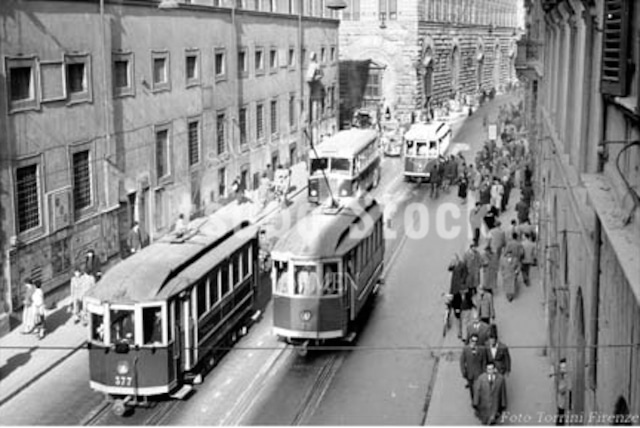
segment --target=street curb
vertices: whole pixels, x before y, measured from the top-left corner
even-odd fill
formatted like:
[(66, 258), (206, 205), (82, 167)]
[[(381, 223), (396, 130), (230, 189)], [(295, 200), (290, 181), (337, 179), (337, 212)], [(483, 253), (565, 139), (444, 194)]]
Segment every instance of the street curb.
[(0, 407), (8, 402), (36, 382), (46, 374), (50, 371), (55, 368), (61, 364), (73, 355), (78, 351), (86, 346), (87, 342), (83, 341), (82, 343), (74, 348), (68, 353), (63, 356), (42, 370), (36, 375), (25, 382), (25, 383), (1, 400), (0, 401)]

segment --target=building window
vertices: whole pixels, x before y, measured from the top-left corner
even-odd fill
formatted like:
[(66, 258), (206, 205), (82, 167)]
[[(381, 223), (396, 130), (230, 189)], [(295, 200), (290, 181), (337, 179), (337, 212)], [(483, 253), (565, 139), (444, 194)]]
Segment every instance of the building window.
[(240, 145), (244, 147), (247, 143), (247, 127), (248, 123), (247, 116), (247, 107), (242, 107), (239, 111), (239, 125)]
[(633, 34), (630, 30), (630, 21), (631, 17), (629, 0), (605, 0), (604, 5), (602, 56), (601, 93), (624, 97), (629, 94), (630, 79), (628, 67), (630, 52), (629, 48), (633, 43), (632, 38)]
[(320, 61), (322, 64), (326, 63), (326, 49), (325, 47), (321, 47), (320, 56)]
[(40, 61), (40, 76), (41, 98), (41, 102), (58, 101), (66, 99), (66, 80), (64, 62), (62, 61)]
[(291, 69), (295, 69), (296, 65), (296, 57), (295, 52), (296, 52), (295, 48), (291, 48), (290, 46), (288, 53), (288, 67)]
[(258, 103), (256, 107), (256, 136), (257, 140), (261, 140), (264, 139), (264, 106), (262, 103)]
[(255, 51), (255, 71), (256, 75), (260, 75), (264, 73), (265, 69), (264, 58), (264, 52), (263, 48), (256, 48)]
[(276, 137), (278, 134), (279, 129), (278, 128), (278, 105), (277, 100), (272, 100), (270, 103), (270, 125), (271, 129), (270, 129), (272, 137)]
[(38, 99), (36, 90), (36, 62), (35, 58), (26, 59), (28, 58), (21, 59), (10, 58), (6, 60), (7, 79), (8, 78), (7, 86), (9, 90), (9, 108), (11, 112), (35, 109), (39, 107)]
[(291, 94), (289, 97), (289, 106), (288, 110), (289, 114), (289, 126), (292, 130), (296, 128), (296, 99), (295, 94)]
[(40, 217), (40, 200), (38, 180), (38, 164), (34, 164), (18, 168), (16, 172), (16, 186), (17, 216), (18, 232), (21, 233), (39, 227), (41, 222)]
[(368, 101), (374, 101), (378, 100), (382, 98), (381, 87), (382, 79), (382, 75), (384, 71), (384, 68), (377, 67), (373, 67), (369, 69), (369, 77), (365, 91), (365, 99)]
[(66, 85), (70, 103), (77, 102), (91, 101), (91, 65), (89, 55), (65, 55), (66, 81)]
[(170, 147), (169, 130), (167, 127), (162, 129), (157, 129), (155, 137), (156, 155), (156, 174), (158, 181), (167, 177), (170, 175)]
[(215, 78), (217, 82), (226, 78), (226, 57), (224, 49), (215, 49)]
[(335, 63), (336, 59), (336, 47), (332, 46), (330, 49), (330, 59), (331, 63)]
[(114, 97), (133, 95), (134, 94), (133, 63), (133, 53), (112, 53), (113, 63), (114, 87)]
[(458, 90), (459, 83), (460, 65), (460, 51), (458, 47), (454, 45), (451, 55), (451, 86), (454, 91)]
[(201, 135), (200, 128), (200, 121), (195, 119), (188, 122), (188, 152), (189, 166), (192, 166), (198, 164), (200, 160)]
[(270, 52), (269, 62), (270, 64), (270, 69), (271, 73), (277, 73), (278, 65), (278, 51), (275, 49), (271, 49)]
[(86, 208), (91, 206), (91, 190), (90, 167), (90, 161), (89, 150), (84, 150), (73, 153), (72, 157), (73, 169), (73, 193), (74, 209), (76, 213)]
[(152, 55), (153, 88), (154, 91), (170, 90), (169, 56), (169, 52), (153, 52)]
[(221, 197), (225, 197), (226, 195), (226, 168), (222, 167), (218, 170), (218, 188), (219, 196)]
[(224, 112), (218, 112), (216, 118), (216, 132), (217, 150), (219, 155), (226, 152), (226, 137), (225, 122), (226, 118)]
[(239, 50), (238, 57), (238, 69), (240, 76), (245, 77), (248, 75), (248, 69), (249, 71), (248, 63), (248, 59), (247, 52), (246, 48)]
[(331, 112), (333, 112), (335, 108), (335, 86), (331, 86), (329, 89), (329, 108)]
[(199, 50), (191, 49), (187, 51), (185, 57), (185, 64), (186, 86), (188, 87), (195, 86), (200, 84), (200, 71)]

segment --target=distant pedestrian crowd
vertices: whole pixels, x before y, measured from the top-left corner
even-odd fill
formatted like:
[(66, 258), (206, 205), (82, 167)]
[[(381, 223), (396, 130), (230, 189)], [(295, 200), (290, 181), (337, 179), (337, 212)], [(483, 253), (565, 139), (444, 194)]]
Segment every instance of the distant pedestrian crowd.
[[(536, 230), (531, 223), (532, 206), (534, 199), (532, 179), (533, 173), (532, 158), (526, 140), (519, 138), (522, 125), (521, 116), (522, 105), (516, 106), (512, 104), (500, 107), (496, 125), (498, 130), (497, 139), (486, 141), (475, 159), (477, 168), (468, 173), (466, 178), (475, 194), (476, 202), (469, 215), (469, 222), (473, 231), (472, 240), (467, 250), (461, 255), (455, 254), (448, 268), (451, 272), (450, 297), (450, 307), (455, 315), (458, 336), (465, 344), (460, 360), (461, 373), (466, 382), (476, 414), (483, 424), (496, 424), (507, 405), (506, 380), (511, 370), (511, 357), (507, 345), (499, 340), (497, 320), (500, 316), (495, 312), (494, 301), (500, 287), (510, 303), (516, 298), (521, 287), (530, 285), (529, 271), (531, 267), (537, 264), (536, 249)], [(510, 207), (513, 188), (520, 188), (521, 199), (515, 204), (516, 218), (503, 222), (503, 215)], [(485, 126), (491, 125), (485, 116)]]

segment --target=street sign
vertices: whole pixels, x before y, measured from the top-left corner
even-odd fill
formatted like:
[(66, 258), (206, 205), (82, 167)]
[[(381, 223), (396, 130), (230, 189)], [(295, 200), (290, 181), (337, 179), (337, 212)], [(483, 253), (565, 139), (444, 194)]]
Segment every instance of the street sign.
[(497, 132), (498, 134), (497, 124), (489, 124), (488, 127), (488, 139), (491, 140), (496, 141), (497, 139)]

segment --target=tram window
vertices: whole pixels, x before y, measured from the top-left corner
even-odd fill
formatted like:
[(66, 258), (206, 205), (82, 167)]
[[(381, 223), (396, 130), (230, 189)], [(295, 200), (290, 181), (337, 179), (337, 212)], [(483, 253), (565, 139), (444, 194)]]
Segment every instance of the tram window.
[(274, 265), (276, 270), (276, 292), (280, 294), (289, 294), (290, 292), (289, 286), (288, 271), (288, 263), (286, 262), (277, 261)]
[(295, 294), (307, 296), (317, 296), (320, 292), (320, 286), (316, 269), (316, 266), (310, 265), (305, 266), (296, 266), (294, 271), (295, 283)]
[(242, 278), (246, 278), (249, 275), (250, 271), (250, 251), (251, 247), (250, 245), (243, 247), (242, 254), (242, 266), (241, 270)]
[(103, 315), (96, 314), (91, 312), (91, 339), (95, 341), (104, 342), (104, 319)]
[(238, 286), (241, 282), (240, 273), (240, 257), (239, 253), (235, 253), (237, 254), (233, 255), (231, 264), (232, 268), (232, 283), (234, 286)]
[(197, 317), (199, 318), (205, 313), (207, 309), (206, 288), (207, 284), (206, 279), (201, 281), (196, 285), (197, 313)]
[(350, 174), (351, 172), (351, 160), (347, 158), (332, 158), (331, 163), (331, 172), (334, 172)]
[(111, 310), (111, 335), (112, 341), (123, 342), (133, 344), (134, 340), (135, 325), (134, 324), (134, 314), (133, 310)]
[(314, 174), (319, 173), (323, 170), (326, 170), (328, 166), (328, 159), (326, 158), (318, 158), (314, 159), (311, 159), (310, 174), (311, 175), (316, 175)]
[(209, 308), (213, 307), (219, 300), (218, 279), (218, 271), (214, 269), (209, 275), (208, 281), (209, 293)]
[(338, 294), (340, 285), (339, 280), (338, 267), (338, 263), (326, 263), (324, 266), (323, 294), (326, 295)]
[(220, 270), (221, 297), (222, 298), (228, 294), (230, 290), (229, 266), (227, 262), (225, 262), (222, 266)]
[(142, 314), (143, 322), (143, 344), (148, 345), (159, 345), (163, 343), (162, 326), (162, 313), (160, 307), (149, 307), (147, 308), (143, 308)]
[(427, 155), (427, 144), (423, 142), (419, 142), (421, 143), (417, 143), (417, 155), (419, 156), (423, 156)]
[(415, 146), (414, 141), (410, 140), (406, 140), (406, 144), (405, 146), (406, 152), (404, 152), (408, 155), (414, 155)]

